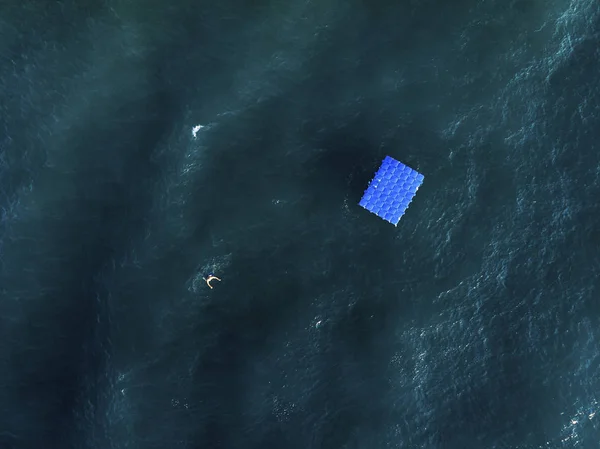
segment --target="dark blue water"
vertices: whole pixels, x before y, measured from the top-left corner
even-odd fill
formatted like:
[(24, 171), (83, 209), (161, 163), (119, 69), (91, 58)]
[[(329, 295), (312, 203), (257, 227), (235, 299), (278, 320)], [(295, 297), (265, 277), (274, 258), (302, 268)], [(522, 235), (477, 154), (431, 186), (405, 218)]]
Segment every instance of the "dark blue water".
[[(415, 448), (597, 448), (600, 443), (600, 306), (600, 4), (597, 0), (415, 1), (165, 2), (154, 1), (26, 2), (0, 4), (0, 449)], [(396, 158), (425, 174), (425, 181), (397, 229), (356, 205), (385, 154)], [(201, 278), (208, 271), (223, 279), (210, 291)]]

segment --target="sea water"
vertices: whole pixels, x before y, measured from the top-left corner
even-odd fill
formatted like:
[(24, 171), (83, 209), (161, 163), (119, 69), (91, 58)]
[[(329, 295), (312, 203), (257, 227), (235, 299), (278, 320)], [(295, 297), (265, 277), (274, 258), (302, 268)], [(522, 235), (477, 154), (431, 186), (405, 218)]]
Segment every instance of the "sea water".
[[(600, 440), (600, 364), (598, 303), (600, 264), (600, 3), (596, 0), (437, 1), (373, 2), (325, 0), (191, 2), (129, 1), (8, 2), (0, 7), (0, 449), (383, 448), (597, 448)], [(424, 174), (425, 181), (397, 229), (356, 205), (382, 159), (388, 154)], [(210, 271), (222, 279), (210, 290), (201, 278)]]

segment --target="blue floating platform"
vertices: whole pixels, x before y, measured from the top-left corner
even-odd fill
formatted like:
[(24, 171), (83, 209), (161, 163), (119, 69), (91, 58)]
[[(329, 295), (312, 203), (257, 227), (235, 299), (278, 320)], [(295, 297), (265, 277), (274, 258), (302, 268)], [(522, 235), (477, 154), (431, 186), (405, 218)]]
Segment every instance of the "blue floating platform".
[(396, 160), (388, 156), (386, 156), (360, 201), (359, 205), (383, 219), (395, 225), (396, 226), (408, 207), (423, 181), (424, 176), (411, 168)]

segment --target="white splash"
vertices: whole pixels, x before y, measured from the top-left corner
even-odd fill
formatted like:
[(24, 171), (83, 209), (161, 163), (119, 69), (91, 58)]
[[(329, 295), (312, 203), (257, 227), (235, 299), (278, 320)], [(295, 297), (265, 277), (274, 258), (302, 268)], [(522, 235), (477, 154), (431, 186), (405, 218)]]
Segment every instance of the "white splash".
[(192, 135), (194, 139), (197, 138), (197, 133), (206, 126), (202, 125), (197, 125), (192, 128)]

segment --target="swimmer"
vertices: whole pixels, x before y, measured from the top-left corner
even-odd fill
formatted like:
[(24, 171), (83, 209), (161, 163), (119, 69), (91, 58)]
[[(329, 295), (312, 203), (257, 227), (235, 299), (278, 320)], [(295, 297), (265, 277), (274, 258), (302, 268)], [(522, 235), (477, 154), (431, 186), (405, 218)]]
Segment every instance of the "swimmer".
[(211, 286), (210, 282), (214, 280), (220, 281), (222, 280), (212, 274), (207, 274), (209, 275), (205, 275), (203, 278), (209, 287), (209, 288), (213, 289), (213, 286)]

